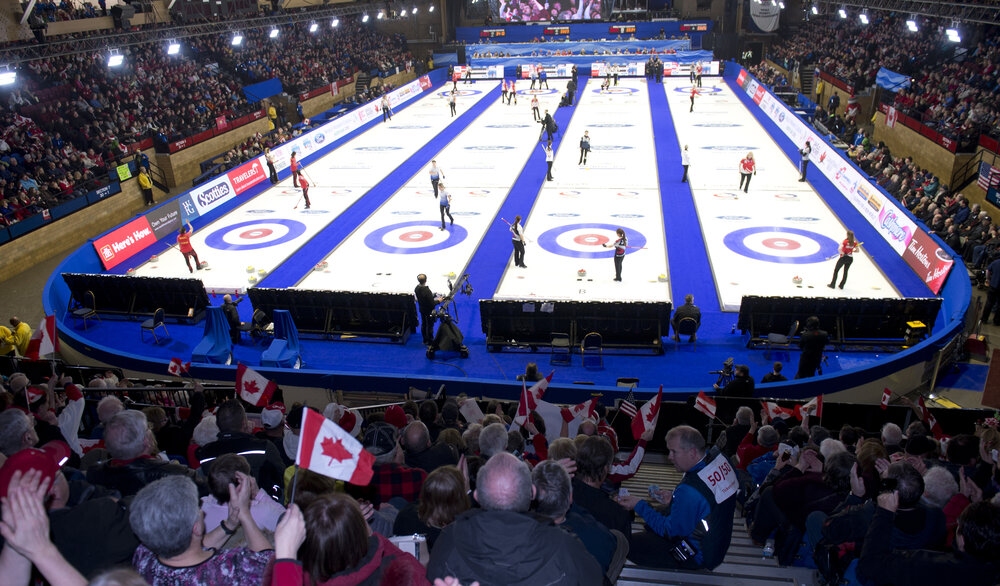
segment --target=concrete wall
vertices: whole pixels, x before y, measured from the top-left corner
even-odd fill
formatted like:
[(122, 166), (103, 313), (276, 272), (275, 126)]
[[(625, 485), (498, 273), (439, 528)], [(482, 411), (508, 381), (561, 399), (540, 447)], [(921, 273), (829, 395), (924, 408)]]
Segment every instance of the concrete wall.
[[(892, 129), (885, 125), (885, 114), (877, 111), (874, 122), (873, 139), (876, 142), (884, 142), (895, 156), (906, 155), (912, 156), (915, 163), (921, 167), (929, 170), (948, 186), (954, 185), (955, 172), (973, 158), (972, 154), (954, 154), (911, 129), (897, 123)], [(973, 201), (982, 201), (986, 194), (974, 184), (969, 188), (965, 188), (961, 191)]]
[(268, 121), (266, 116), (258, 120), (182, 150), (172, 155), (157, 153), (156, 158), (156, 164), (162, 168), (167, 180), (167, 184), (172, 188), (177, 187), (182, 191), (190, 189), (192, 180), (201, 174), (200, 162), (231, 149), (242, 142), (248, 137), (259, 132), (263, 134), (268, 133)]

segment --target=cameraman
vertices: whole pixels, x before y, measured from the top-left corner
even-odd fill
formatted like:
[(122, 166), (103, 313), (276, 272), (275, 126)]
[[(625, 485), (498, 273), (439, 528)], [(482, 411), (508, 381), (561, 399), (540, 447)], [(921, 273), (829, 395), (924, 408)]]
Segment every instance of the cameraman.
[(241, 297), (234, 303), (231, 295), (227, 294), (223, 298), (224, 302), (222, 308), (230, 328), (230, 334), (233, 344), (238, 344), (240, 340), (243, 323), (240, 319), (237, 306), (242, 299)]
[(739, 364), (734, 367), (734, 379), (721, 388), (718, 384), (713, 385), (719, 396), (750, 398), (753, 397), (755, 385), (754, 380), (750, 377), (749, 368), (746, 364)]
[(435, 317), (433, 314), (436, 306), (441, 300), (441, 296), (436, 296), (426, 284), (427, 280), (426, 274), (418, 274), (418, 284), (414, 290), (420, 315), (421, 327), (421, 332), (424, 346), (428, 346), (432, 344), (434, 339), (434, 327)]

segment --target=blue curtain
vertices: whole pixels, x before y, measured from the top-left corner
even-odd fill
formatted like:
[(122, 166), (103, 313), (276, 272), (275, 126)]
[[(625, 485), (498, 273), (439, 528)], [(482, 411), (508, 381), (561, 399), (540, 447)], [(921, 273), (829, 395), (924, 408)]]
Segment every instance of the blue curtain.
[(275, 310), (273, 314), (274, 332), (275, 337), (268, 349), (263, 352), (261, 358), (261, 365), (286, 368), (298, 368), (300, 364), (300, 349), (297, 329), (288, 310)]
[(197, 362), (215, 364), (230, 364), (232, 356), (232, 342), (230, 337), (229, 326), (221, 306), (207, 307), (206, 314), (206, 321), (203, 340), (195, 347), (192, 353), (192, 362)]

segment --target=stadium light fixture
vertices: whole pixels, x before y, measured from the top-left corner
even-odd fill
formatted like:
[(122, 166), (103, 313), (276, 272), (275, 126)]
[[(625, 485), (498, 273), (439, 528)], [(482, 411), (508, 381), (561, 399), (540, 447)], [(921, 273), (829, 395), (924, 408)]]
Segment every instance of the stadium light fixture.
[(859, 19), (861, 23), (865, 25), (869, 24), (869, 22), (868, 15), (863, 12), (859, 14)]
[(175, 55), (179, 54), (180, 48), (180, 44), (175, 40), (172, 39), (168, 41), (167, 54), (170, 55)]
[(914, 32), (918, 32), (918, 26), (915, 20), (911, 19), (906, 21), (906, 25), (909, 31)]
[(122, 65), (124, 61), (124, 56), (117, 50), (112, 50), (108, 57), (108, 67), (118, 67)]
[(16, 81), (16, 71), (5, 69), (0, 72), (0, 86), (5, 86), (14, 84)]
[(269, 30), (269, 38), (274, 39), (278, 37), (280, 33), (279, 33), (279, 28), (275, 27)]
[(331, 22), (331, 28), (336, 28), (339, 24), (339, 18), (333, 18)]
[(434, 12), (435, 7), (434, 6), (432, 3), (429, 7), (429, 12)]
[(406, 9), (402, 9), (400, 13), (400, 17), (406, 17), (407, 15), (407, 11)]
[(777, 3), (779, 9), (785, 9), (785, 5), (784, 2), (779, 0)]
[(845, 9), (841, 7), (838, 11), (838, 14), (842, 20), (847, 18), (847, 13)]
[(819, 14), (819, 10), (817, 5), (813, 4), (811, 10), (811, 11), (813, 15), (817, 15)]
[(413, 15), (416, 15), (418, 11), (418, 7), (416, 6), (414, 6), (411, 11), (412, 16)]
[(244, 38), (241, 32), (235, 32), (231, 40), (231, 46), (240, 46), (242, 43)]
[(383, 19), (384, 15), (384, 11), (383, 10), (379, 10), (379, 11), (376, 18), (379, 20)]
[(314, 33), (318, 30), (318, 25), (316, 22), (312, 22), (309, 27), (309, 32)]
[(364, 13), (362, 18), (362, 22), (365, 23), (367, 23), (369, 19), (369, 15), (366, 13)]
[(950, 42), (957, 43), (961, 42), (961, 37), (956, 25), (953, 24), (951, 28), (946, 29), (947, 38)]

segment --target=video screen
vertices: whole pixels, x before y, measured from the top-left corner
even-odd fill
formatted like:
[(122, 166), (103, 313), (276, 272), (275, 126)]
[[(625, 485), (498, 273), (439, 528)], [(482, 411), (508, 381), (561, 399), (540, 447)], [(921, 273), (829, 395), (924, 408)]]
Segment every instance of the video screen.
[(611, 8), (612, 0), (535, 0), (490, 0), (491, 14), (495, 23), (573, 21), (587, 21), (606, 20)]

